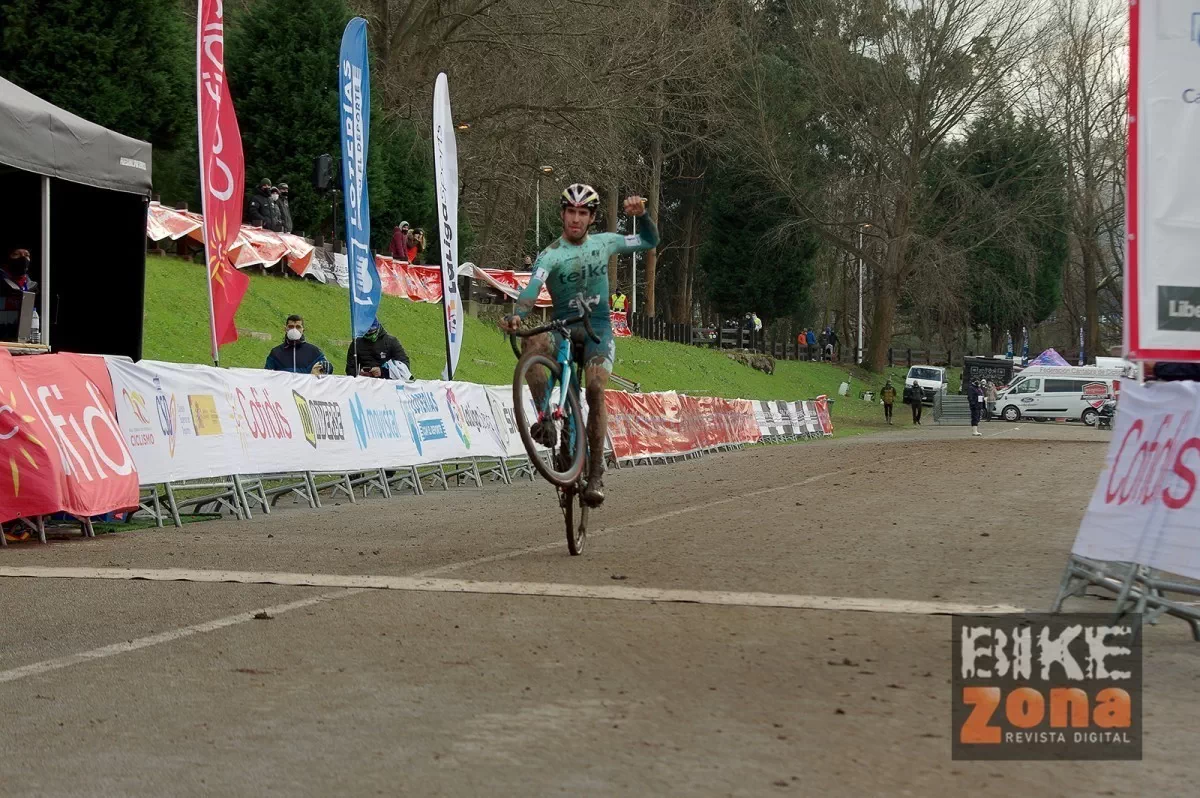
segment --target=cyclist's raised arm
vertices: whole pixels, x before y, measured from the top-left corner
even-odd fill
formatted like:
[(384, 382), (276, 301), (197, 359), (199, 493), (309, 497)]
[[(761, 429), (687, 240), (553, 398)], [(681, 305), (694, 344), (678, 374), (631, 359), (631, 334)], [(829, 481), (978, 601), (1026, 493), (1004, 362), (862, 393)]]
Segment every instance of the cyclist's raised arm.
[(516, 313), (522, 320), (533, 310), (541, 288), (547, 278), (548, 274), (546, 250), (544, 250), (538, 257), (533, 266), (533, 270), (530, 281), (518, 297), (516, 304)]
[(660, 240), (657, 228), (648, 211), (636, 217), (638, 231), (636, 235), (616, 236), (618, 243), (613, 251), (617, 254), (626, 254), (653, 249), (658, 246)]

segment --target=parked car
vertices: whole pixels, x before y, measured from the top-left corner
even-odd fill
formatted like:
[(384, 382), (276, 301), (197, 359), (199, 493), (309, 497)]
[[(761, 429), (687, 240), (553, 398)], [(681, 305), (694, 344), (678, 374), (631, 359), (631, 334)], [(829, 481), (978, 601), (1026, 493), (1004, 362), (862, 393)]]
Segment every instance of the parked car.
[(922, 403), (933, 404), (936, 394), (945, 394), (947, 390), (947, 382), (946, 369), (942, 367), (930, 366), (911, 366), (904, 380), (903, 402), (911, 404), (912, 400), (912, 385), (915, 380), (922, 393), (919, 399)]

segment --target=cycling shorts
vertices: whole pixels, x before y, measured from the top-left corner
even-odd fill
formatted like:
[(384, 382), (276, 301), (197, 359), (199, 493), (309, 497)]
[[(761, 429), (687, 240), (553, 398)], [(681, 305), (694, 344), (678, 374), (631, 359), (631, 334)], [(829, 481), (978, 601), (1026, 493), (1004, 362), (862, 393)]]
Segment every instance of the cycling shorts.
[[(593, 321), (593, 328), (600, 340), (598, 344), (590, 338), (581, 324), (571, 326), (570, 333), (575, 342), (583, 341), (583, 363), (585, 367), (593, 365), (602, 365), (607, 371), (612, 372), (615, 359), (615, 341), (610, 325), (602, 328)], [(559, 333), (554, 333), (554, 343), (556, 348), (562, 344), (563, 336)]]

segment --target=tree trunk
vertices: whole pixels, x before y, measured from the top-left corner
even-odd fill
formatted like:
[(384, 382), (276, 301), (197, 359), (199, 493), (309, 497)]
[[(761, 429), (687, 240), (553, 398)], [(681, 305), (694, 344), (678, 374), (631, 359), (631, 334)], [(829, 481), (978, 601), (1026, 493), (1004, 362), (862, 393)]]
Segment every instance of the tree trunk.
[[(663, 162), (663, 135), (662, 131), (663, 113), (661, 102), (661, 86), (659, 92), (659, 106), (655, 114), (655, 124), (651, 145), (651, 178), (648, 201), (649, 213), (661, 232), (664, 228), (659, 212), (660, 208), (661, 181)], [(654, 316), (656, 312), (656, 291), (657, 249), (646, 251), (644, 261), (646, 285), (644, 309), (647, 314)]]
[[(618, 213), (620, 208), (619, 201), (619, 186), (614, 185), (610, 187), (609, 192), (606, 229), (610, 233), (617, 232)], [(618, 284), (618, 256), (614, 254), (609, 258), (608, 267), (608, 280), (611, 293), (619, 293)], [(606, 302), (608, 297), (603, 298)]]
[(1085, 304), (1085, 346), (1086, 354), (1093, 358), (1100, 354), (1100, 339), (1098, 297), (1098, 282), (1097, 278), (1098, 258), (1097, 248), (1092, 241), (1081, 242), (1082, 267), (1084, 280)]

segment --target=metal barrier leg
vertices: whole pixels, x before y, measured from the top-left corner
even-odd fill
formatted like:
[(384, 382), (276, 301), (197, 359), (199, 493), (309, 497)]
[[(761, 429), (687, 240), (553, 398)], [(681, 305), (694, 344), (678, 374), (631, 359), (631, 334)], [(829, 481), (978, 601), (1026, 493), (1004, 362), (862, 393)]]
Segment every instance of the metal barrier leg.
[(178, 504), (171, 483), (167, 482), (165, 486), (167, 497), (168, 507), (170, 511), (175, 528), (181, 528), (182, 525), (178, 509)]

